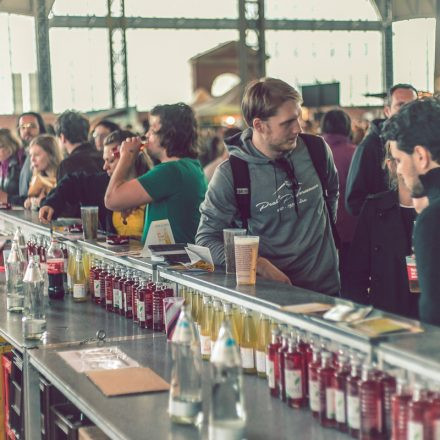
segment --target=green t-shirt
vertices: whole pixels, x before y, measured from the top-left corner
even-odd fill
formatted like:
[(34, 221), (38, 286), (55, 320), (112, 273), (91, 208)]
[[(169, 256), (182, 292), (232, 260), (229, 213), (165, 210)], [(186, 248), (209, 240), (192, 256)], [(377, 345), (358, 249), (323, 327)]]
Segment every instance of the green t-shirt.
[(193, 243), (195, 238), (200, 218), (199, 206), (204, 199), (207, 186), (203, 171), (197, 159), (183, 158), (176, 161), (161, 163), (137, 179), (154, 201), (147, 206), (142, 240), (144, 243), (152, 221), (168, 219), (175, 239), (176, 243)]

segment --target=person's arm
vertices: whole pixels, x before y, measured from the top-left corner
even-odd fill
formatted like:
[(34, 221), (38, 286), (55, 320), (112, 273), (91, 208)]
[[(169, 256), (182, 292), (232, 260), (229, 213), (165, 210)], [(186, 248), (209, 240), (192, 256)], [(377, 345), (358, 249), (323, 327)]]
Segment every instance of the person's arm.
[(139, 154), (141, 144), (140, 137), (130, 138), (123, 142), (120, 151), (120, 158), (115, 170), (111, 178), (105, 194), (105, 206), (112, 211), (120, 211), (146, 204), (151, 203), (153, 199), (137, 179), (126, 180), (135, 163), (137, 155)]
[(420, 215), (416, 223), (414, 234), (414, 240), (417, 269), (421, 293), (419, 301), (419, 312), (420, 320), (429, 324), (440, 325), (440, 301), (439, 288), (440, 274), (438, 264), (440, 253), (440, 229), (438, 226), (438, 221), (440, 213), (440, 208), (424, 210)]

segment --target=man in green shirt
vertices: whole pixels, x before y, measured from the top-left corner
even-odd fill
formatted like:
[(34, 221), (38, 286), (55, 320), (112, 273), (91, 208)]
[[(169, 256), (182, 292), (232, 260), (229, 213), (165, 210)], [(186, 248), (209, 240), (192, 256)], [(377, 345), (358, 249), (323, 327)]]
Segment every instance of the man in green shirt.
[(105, 205), (109, 210), (127, 210), (147, 203), (145, 225), (142, 240), (145, 241), (151, 221), (168, 219), (176, 242), (193, 243), (200, 218), (199, 206), (205, 197), (206, 183), (203, 172), (197, 157), (196, 145), (197, 141), (197, 124), (192, 109), (184, 103), (156, 106), (150, 113), (150, 128), (146, 136), (148, 141), (146, 148), (149, 155), (160, 163), (147, 173), (135, 179), (127, 180), (128, 173), (141, 149), (142, 143), (139, 137), (129, 138), (122, 143), (120, 160), (110, 180), (105, 197)]

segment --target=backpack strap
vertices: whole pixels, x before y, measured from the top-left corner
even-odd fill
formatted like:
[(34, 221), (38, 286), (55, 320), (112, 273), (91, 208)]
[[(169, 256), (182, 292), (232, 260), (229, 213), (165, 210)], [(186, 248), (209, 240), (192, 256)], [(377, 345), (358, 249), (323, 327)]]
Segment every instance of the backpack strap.
[(234, 186), (234, 193), (243, 228), (248, 230), (248, 220), (250, 217), (251, 196), (250, 185), (250, 179), (249, 168), (247, 162), (236, 156), (230, 154), (229, 160), (231, 167)]
[(324, 199), (328, 213), (332, 232), (335, 244), (337, 249), (340, 249), (341, 243), (340, 237), (336, 227), (336, 225), (331, 214), (328, 198), (328, 189), (327, 182), (328, 184), (327, 165), (327, 156), (326, 145), (321, 137), (309, 134), (301, 133), (300, 136), (306, 145), (313, 164), (321, 183)]

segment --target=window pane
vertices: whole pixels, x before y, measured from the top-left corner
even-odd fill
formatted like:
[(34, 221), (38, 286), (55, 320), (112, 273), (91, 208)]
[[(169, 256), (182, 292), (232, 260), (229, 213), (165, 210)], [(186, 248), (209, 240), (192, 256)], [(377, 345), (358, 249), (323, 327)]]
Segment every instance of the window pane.
[(100, 16), (107, 15), (107, 0), (55, 0), (52, 10), (53, 15), (93, 15)]

